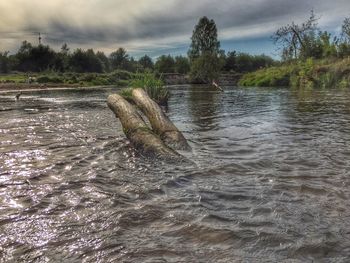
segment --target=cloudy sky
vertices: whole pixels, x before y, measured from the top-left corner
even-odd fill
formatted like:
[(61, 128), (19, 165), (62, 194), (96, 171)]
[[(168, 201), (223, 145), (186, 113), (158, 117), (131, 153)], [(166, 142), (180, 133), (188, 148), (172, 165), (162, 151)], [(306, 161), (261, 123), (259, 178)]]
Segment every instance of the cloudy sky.
[(91, 47), (109, 53), (119, 47), (123, 47), (136, 57), (145, 54), (155, 57), (161, 54), (185, 54), (188, 48), (193, 28), (200, 17), (205, 15), (215, 20), (219, 31), (219, 38), (225, 50), (235, 50), (260, 54), (277, 55), (269, 36), (279, 27), (292, 21), (299, 22), (305, 20), (309, 15), (312, 8), (320, 19), (320, 27), (335, 33), (339, 32), (344, 17), (350, 16), (350, 0), (203, 0), (0, 0), (0, 50), (16, 51), (23, 40), (27, 40), (34, 43), (38, 42), (35, 32), (43, 33), (43, 42), (57, 48), (66, 42), (73, 49), (78, 47), (87, 48)]

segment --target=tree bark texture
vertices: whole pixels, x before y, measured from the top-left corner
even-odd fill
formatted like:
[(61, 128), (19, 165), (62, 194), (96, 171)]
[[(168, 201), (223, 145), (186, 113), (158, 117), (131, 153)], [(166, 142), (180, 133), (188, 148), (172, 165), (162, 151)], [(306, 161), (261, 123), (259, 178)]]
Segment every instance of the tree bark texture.
[(135, 103), (138, 107), (146, 116), (148, 118), (154, 132), (170, 147), (177, 150), (189, 150), (190, 147), (182, 133), (176, 127), (165, 114), (159, 105), (151, 99), (145, 91), (141, 88), (137, 88), (132, 91), (132, 98)]
[(160, 137), (151, 130), (144, 121), (134, 106), (133, 106), (122, 97), (117, 94), (113, 94), (108, 97), (107, 102), (108, 106), (115, 114), (119, 119), (121, 123), (125, 134), (135, 148), (139, 151), (143, 153), (148, 156), (153, 157), (164, 159), (183, 159), (184, 157), (179, 154), (175, 151), (164, 144)]

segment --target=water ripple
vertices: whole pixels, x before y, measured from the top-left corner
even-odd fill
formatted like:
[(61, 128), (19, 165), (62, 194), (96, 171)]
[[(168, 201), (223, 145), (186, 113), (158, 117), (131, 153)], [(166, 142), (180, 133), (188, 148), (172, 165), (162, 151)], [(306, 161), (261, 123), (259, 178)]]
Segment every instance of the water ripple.
[(168, 112), (170, 117), (189, 140), (193, 150), (185, 154), (194, 164), (167, 164), (144, 158), (136, 153), (126, 139), (118, 122), (105, 104), (105, 99), (114, 89), (82, 91), (61, 91), (25, 93), (20, 101), (15, 102), (12, 95), (2, 94), (0, 100), (0, 261), (9, 262), (270, 262), (348, 262), (350, 255), (350, 209), (349, 205), (350, 193), (350, 152), (348, 148), (350, 141), (350, 92), (346, 90), (314, 90), (306, 92), (283, 89), (242, 89), (228, 86), (223, 94), (204, 86), (181, 86), (173, 89)]

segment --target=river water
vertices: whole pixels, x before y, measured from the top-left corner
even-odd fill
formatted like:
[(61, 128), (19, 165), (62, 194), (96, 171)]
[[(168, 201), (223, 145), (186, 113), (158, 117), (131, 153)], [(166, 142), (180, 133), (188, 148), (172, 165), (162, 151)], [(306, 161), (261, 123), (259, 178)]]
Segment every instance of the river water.
[(189, 141), (193, 151), (182, 153), (195, 163), (186, 165), (172, 164), (147, 159), (135, 153), (123, 134), (120, 124), (106, 105), (106, 96), (116, 91), (112, 89), (77, 91), (25, 92), (17, 103), (11, 94), (0, 94), (0, 262), (350, 262), (350, 90), (299, 90), (227, 87), (224, 94), (204, 86), (181, 86), (172, 88), (168, 114)]

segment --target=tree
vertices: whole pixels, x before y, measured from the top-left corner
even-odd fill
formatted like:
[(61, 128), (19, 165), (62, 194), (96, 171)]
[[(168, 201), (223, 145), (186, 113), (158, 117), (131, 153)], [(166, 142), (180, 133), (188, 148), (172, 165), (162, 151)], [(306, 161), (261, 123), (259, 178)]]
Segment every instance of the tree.
[(233, 52), (228, 52), (227, 56), (225, 56), (225, 63), (223, 69), (226, 71), (235, 71), (236, 69), (236, 51), (231, 51)]
[(92, 49), (87, 49), (89, 50), (85, 51), (81, 49), (76, 49), (70, 58), (70, 66), (72, 70), (79, 73), (88, 72), (95, 72), (99, 73), (103, 71), (103, 66), (101, 62)]
[(110, 62), (108, 58), (105, 54), (104, 52), (98, 51), (96, 54), (96, 56), (100, 61), (102, 65), (103, 71), (105, 72), (109, 72), (110, 70)]
[(69, 70), (70, 49), (66, 43), (64, 43), (61, 48), (60, 51), (61, 52), (56, 53), (56, 59), (55, 68), (60, 71), (65, 71)]
[(30, 70), (30, 54), (33, 47), (32, 44), (26, 41), (23, 41), (16, 55), (15, 56), (15, 62), (14, 69), (17, 70), (22, 71), (26, 71)]
[(191, 64), (191, 71), (190, 75), (192, 80), (196, 81), (207, 82), (211, 83), (214, 79), (218, 78), (221, 69), (223, 65), (221, 57), (222, 57), (222, 52), (220, 52), (220, 43), (217, 38), (217, 28), (214, 20), (210, 20), (205, 16), (200, 19), (193, 32), (191, 39), (191, 45), (188, 54)]
[(178, 57), (175, 57), (175, 62), (174, 69), (175, 67), (175, 72), (181, 74), (187, 74), (190, 70), (190, 65), (189, 61), (187, 57), (180, 56), (176, 56)]
[(159, 57), (158, 58), (155, 64), (155, 69), (160, 73), (174, 73), (175, 71), (175, 63), (174, 58), (169, 55), (163, 55)]
[(337, 44), (337, 53), (339, 57), (344, 58), (350, 56), (350, 45), (345, 42), (342, 42)]
[(249, 72), (253, 71), (253, 61), (252, 56), (246, 53), (239, 53), (236, 57), (236, 68), (237, 72)]
[(67, 44), (68, 43), (64, 43), (61, 48), (61, 53), (67, 55), (69, 54), (70, 49)]
[(16, 62), (15, 69), (22, 71), (27, 71), (38, 72), (49, 69), (56, 69), (57, 65), (59, 65), (58, 58), (55, 51), (48, 46), (40, 44), (37, 46), (32, 46), (32, 44), (26, 41), (24, 41), (15, 57)]
[(122, 69), (127, 70), (125, 71), (136, 72), (143, 71), (144, 69), (138, 61), (133, 58), (135, 57), (131, 57), (129, 58), (131, 59), (127, 60)]
[(194, 60), (191, 66), (190, 77), (194, 82), (205, 83), (212, 83), (212, 81), (217, 79), (219, 77), (222, 66), (223, 66), (220, 59), (217, 55), (210, 52), (205, 52), (199, 57)]
[(322, 56), (323, 58), (332, 57), (336, 57), (337, 55), (337, 48), (336, 43), (337, 45), (338, 40), (336, 37), (331, 40), (331, 34), (326, 31), (322, 32), (319, 32), (319, 40), (322, 51)]
[(142, 69), (152, 69), (154, 68), (154, 64), (152, 60), (149, 56), (145, 55), (138, 60), (139, 64), (144, 68)]
[(350, 16), (349, 18), (345, 18), (345, 19), (342, 26), (342, 37), (343, 37), (345, 41), (350, 43)]
[(25, 40), (25, 41), (22, 42), (22, 44), (19, 49), (18, 53), (26, 53), (28, 54), (31, 50), (33, 47), (31, 43)]
[(127, 65), (129, 56), (124, 48), (118, 48), (117, 50), (111, 53), (109, 57), (111, 66), (113, 70), (118, 69), (125, 69), (125, 68)]
[(0, 52), (0, 73), (7, 73), (9, 70), (9, 61), (8, 52)]
[(275, 44), (282, 47), (282, 56), (284, 59), (293, 58), (297, 59), (302, 52), (307, 55), (307, 51), (309, 47), (307, 44), (310, 43), (310, 39), (316, 30), (317, 28), (317, 24), (318, 18), (316, 18), (313, 11), (311, 11), (311, 14), (308, 20), (300, 25), (293, 23), (283, 26), (276, 31), (272, 37)]
[(193, 32), (191, 39), (191, 45), (189, 50), (188, 55), (191, 61), (197, 58), (205, 53), (209, 53), (218, 54), (220, 47), (220, 43), (217, 38), (217, 28), (215, 23), (213, 19), (210, 20), (205, 16), (200, 19)]

